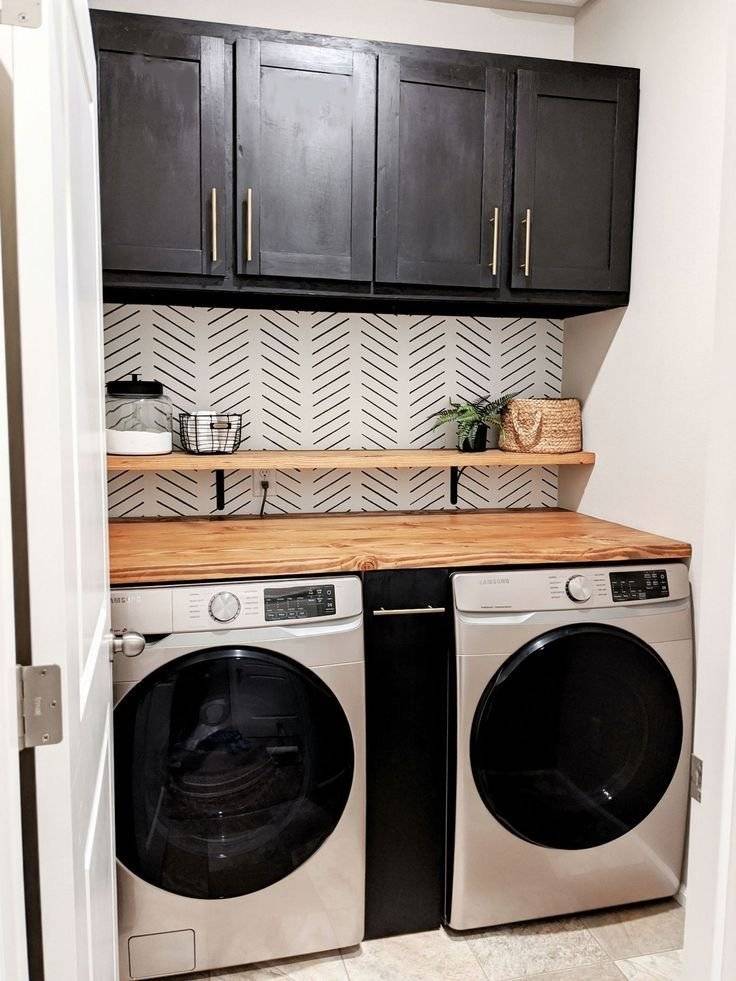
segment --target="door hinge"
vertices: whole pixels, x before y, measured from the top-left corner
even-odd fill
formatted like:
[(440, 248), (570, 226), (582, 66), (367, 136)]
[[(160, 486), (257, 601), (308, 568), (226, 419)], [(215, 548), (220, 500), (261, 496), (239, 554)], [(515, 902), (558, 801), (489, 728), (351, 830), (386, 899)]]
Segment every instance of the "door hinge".
[(690, 795), (696, 802), (701, 802), (702, 789), (703, 764), (702, 760), (693, 754), (691, 755), (690, 772)]
[(17, 665), (18, 716), (18, 729), (19, 747), (22, 749), (57, 744), (62, 740), (61, 681), (61, 668), (57, 665), (23, 666)]
[(0, 24), (17, 27), (37, 28), (41, 26), (42, 18), (41, 0), (0, 0)]

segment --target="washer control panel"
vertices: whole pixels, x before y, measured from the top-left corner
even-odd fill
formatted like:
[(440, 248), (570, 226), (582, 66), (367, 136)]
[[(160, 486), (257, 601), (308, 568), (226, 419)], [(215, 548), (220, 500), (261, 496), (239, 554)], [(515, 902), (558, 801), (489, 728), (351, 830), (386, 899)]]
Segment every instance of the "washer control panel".
[(648, 569), (609, 573), (613, 602), (627, 602), (666, 598), (670, 596), (667, 569)]
[(280, 588), (276, 586), (264, 589), (265, 618), (266, 622), (299, 619), (307, 619), (325, 616), (332, 616), (336, 615), (335, 588), (333, 584), (312, 585)]
[(288, 579), (265, 581), (236, 581), (163, 587), (118, 588), (112, 591), (111, 604), (113, 629), (135, 631), (143, 634), (167, 634), (173, 632), (228, 630), (263, 626), (276, 627), (320, 621), (328, 621), (357, 616), (362, 613), (362, 589), (360, 580), (354, 576), (338, 576), (327, 578)]

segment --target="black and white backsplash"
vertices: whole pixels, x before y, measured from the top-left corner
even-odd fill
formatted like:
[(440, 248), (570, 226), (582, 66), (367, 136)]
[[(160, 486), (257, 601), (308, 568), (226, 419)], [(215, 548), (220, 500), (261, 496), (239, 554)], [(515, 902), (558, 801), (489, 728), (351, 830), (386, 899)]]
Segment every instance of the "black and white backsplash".
[[(553, 320), (329, 313), (107, 304), (105, 310), (105, 364), (107, 381), (134, 373), (161, 381), (174, 405), (175, 431), (179, 412), (210, 408), (244, 413), (244, 449), (442, 447), (455, 445), (454, 427), (432, 429), (433, 414), (452, 398), (469, 399), (511, 392), (554, 397), (560, 394), (563, 350), (563, 325)], [(327, 471), (274, 470), (267, 474), (270, 484), (267, 513), (436, 509), (449, 506), (447, 471), (419, 468), (415, 470)], [(215, 512), (214, 481), (211, 472), (142, 474), (131, 471), (109, 476), (109, 505), (111, 516), (195, 515)], [(518, 467), (478, 469), (469, 466), (460, 482), (459, 508), (555, 506), (557, 499), (557, 472), (551, 468)], [(242, 515), (259, 511), (261, 472), (226, 471), (226, 513)]]

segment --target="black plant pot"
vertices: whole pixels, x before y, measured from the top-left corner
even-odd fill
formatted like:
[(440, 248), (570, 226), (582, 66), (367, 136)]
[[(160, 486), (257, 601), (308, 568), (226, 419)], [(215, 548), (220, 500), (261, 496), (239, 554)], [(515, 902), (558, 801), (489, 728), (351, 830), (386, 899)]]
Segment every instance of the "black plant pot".
[(471, 436), (464, 438), (460, 446), (460, 451), (469, 453), (485, 451), (487, 446), (488, 428), (485, 424), (478, 424)]

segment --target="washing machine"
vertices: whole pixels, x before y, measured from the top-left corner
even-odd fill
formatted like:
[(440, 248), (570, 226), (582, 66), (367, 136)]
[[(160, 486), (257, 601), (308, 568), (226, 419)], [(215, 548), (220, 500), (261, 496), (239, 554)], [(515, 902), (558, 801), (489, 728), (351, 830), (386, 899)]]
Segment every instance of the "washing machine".
[(363, 937), (365, 858), (364, 666), (361, 582), (356, 576), (113, 589), (115, 792), (120, 964), (122, 979), (141, 979), (238, 965), (358, 944)]
[(671, 896), (679, 891), (687, 818), (693, 694), (693, 632), (688, 571), (683, 563), (459, 573), (453, 577), (456, 654), (455, 762), (450, 781), (446, 922), (462, 930)]

